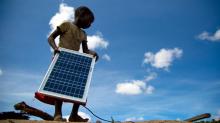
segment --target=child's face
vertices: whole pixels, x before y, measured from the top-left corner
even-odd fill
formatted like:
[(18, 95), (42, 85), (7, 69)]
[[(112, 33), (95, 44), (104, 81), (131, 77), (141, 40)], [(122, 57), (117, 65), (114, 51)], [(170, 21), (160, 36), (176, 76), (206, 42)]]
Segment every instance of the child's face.
[(80, 28), (86, 29), (90, 27), (92, 23), (92, 21), (90, 17), (89, 16), (85, 16), (78, 19), (78, 20)]
[(82, 28), (85, 29), (89, 28), (91, 26), (92, 22), (89, 20), (85, 20), (82, 24)]

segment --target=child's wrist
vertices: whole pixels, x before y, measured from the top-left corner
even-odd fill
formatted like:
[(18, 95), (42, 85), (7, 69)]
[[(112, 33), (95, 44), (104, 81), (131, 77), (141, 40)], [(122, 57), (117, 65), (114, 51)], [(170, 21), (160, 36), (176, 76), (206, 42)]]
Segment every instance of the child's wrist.
[(57, 47), (53, 49), (56, 51), (59, 51), (59, 48)]

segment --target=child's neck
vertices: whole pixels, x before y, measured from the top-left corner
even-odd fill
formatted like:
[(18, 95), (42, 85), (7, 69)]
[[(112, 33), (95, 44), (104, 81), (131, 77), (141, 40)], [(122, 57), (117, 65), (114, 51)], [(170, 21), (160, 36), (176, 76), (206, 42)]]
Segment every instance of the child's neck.
[(78, 28), (82, 28), (81, 27), (77, 21), (74, 21), (73, 24), (75, 24)]

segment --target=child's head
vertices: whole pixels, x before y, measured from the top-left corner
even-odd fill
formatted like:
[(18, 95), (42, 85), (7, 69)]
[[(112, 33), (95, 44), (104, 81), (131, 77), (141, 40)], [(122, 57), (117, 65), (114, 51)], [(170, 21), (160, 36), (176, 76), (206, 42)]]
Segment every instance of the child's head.
[(78, 7), (75, 11), (75, 21), (79, 27), (85, 29), (90, 27), (92, 22), (94, 21), (94, 16), (92, 12), (88, 7), (82, 6), (80, 7)]

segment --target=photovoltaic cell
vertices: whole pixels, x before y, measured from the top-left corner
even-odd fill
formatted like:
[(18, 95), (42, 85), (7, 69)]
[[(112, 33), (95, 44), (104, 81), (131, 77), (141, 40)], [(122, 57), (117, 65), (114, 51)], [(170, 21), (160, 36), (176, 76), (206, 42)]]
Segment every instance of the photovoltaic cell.
[(62, 48), (60, 50), (61, 52), (55, 56), (42, 83), (40, 87), (39, 92), (42, 93), (60, 98), (67, 99), (75, 101), (84, 102), (86, 101), (86, 97), (88, 93), (88, 89), (90, 84), (91, 79), (91, 75), (93, 70), (95, 60), (94, 59), (91, 55), (81, 53), (74, 51), (69, 50)]

